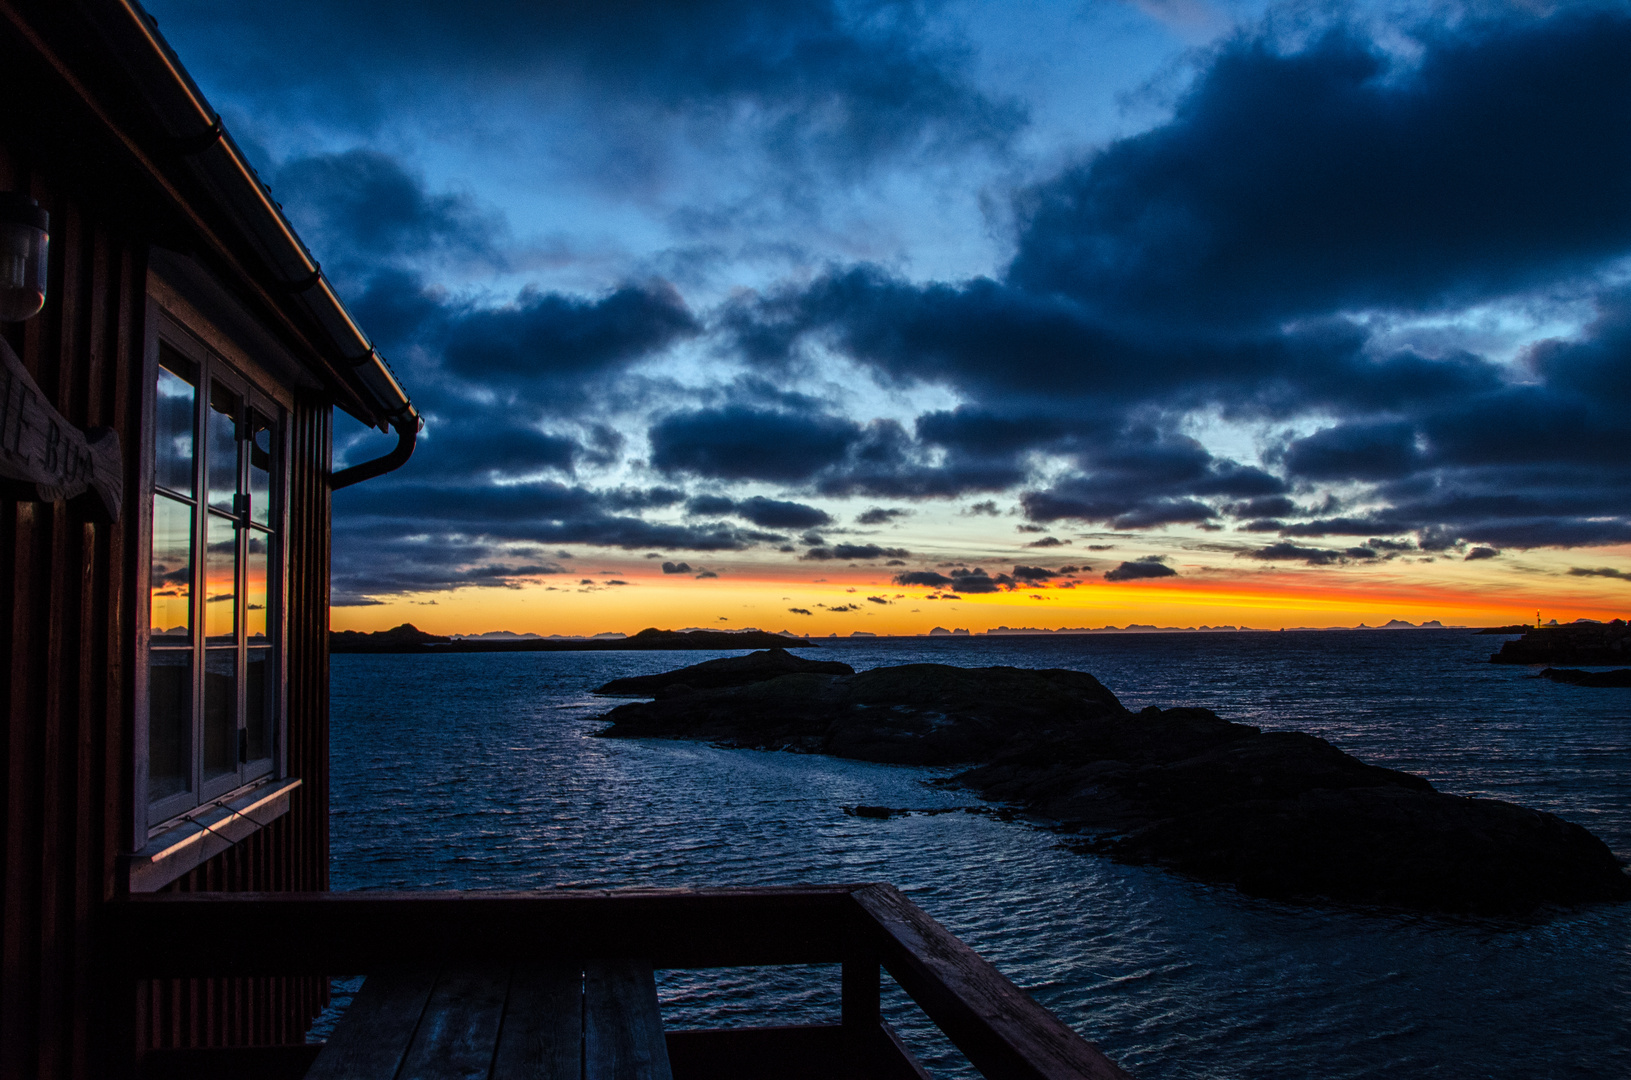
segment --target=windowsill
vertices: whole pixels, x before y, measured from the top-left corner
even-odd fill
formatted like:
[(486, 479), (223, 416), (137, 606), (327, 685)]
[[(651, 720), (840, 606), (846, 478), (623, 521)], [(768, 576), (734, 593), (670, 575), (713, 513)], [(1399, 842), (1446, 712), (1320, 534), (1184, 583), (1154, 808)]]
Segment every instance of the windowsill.
[(277, 779), (268, 778), (251, 785), (203, 811), (178, 822), (152, 837), (144, 848), (127, 858), (130, 893), (155, 892), (288, 812), (291, 793), (302, 784), (299, 778)]

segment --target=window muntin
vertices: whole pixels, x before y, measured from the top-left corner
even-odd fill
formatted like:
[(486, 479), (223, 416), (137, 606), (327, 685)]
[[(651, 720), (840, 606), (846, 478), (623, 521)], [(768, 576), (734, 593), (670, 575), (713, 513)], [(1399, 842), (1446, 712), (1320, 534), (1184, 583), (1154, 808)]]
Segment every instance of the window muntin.
[(147, 820), (153, 826), (274, 771), (281, 717), (281, 669), (277, 647), (279, 618), (278, 543), (282, 409), (256, 391), (213, 353), (195, 359), (161, 340), (155, 388), (155, 429), (148, 673)]

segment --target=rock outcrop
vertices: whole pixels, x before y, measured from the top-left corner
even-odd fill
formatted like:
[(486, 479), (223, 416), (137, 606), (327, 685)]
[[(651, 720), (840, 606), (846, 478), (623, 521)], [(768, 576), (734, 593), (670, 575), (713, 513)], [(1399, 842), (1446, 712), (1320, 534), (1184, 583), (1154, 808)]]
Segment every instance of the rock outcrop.
[(885, 763), (974, 766), (943, 781), (1038, 816), (1073, 837), (1072, 845), (1128, 862), (1160, 865), (1195, 878), (1234, 885), (1250, 895), (1453, 912), (1524, 914), (1542, 905), (1631, 899), (1631, 882), (1605, 844), (1579, 825), (1513, 804), (1443, 795), (1422, 777), (1363, 763), (1315, 736), (1231, 723), (1202, 708), (1129, 711), (1092, 675), (1060, 669), (962, 668), (920, 663), (851, 674), (792, 673), (729, 688), (668, 683), (658, 700), (623, 705), (609, 712), (605, 736), (700, 739), (730, 746), (810, 752)]
[(1520, 639), (1504, 642), (1499, 651), (1490, 657), (1490, 662), (1504, 664), (1586, 665), (1615, 665), (1631, 662), (1631, 628), (1624, 620), (1616, 619), (1606, 623), (1581, 622), (1527, 630)]
[(875, 669), (855, 675), (791, 674), (738, 687), (664, 694), (656, 701), (619, 706), (605, 717), (614, 722), (606, 736), (688, 738), (759, 749), (790, 749), (887, 763), (936, 765), (985, 761), (1018, 738), (1038, 738), (1094, 718), (1122, 713), (1118, 700), (1092, 676), (1067, 670), (1030, 670), (1002, 667), (966, 670), (932, 663)]
[(853, 668), (840, 662), (804, 660), (778, 647), (744, 656), (720, 658), (665, 673), (616, 679), (597, 688), (594, 692), (601, 695), (631, 697), (655, 697), (674, 692), (732, 687), (765, 681), (789, 674), (854, 675)]

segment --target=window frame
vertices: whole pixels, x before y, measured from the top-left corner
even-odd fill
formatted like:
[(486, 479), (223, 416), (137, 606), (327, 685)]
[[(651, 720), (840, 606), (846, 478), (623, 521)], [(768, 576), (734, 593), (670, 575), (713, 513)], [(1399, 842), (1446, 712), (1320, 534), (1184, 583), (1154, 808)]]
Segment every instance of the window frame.
[[(193, 311), (185, 321), (149, 296), (142, 386), (141, 511), (133, 570), (136, 579), (134, 685), (131, 792), (134, 811), (129, 850), (140, 853), (156, 837), (212, 806), (231, 803), (270, 781), (288, 779), (289, 504), (290, 500), (293, 399), (287, 388), (266, 374), (241, 348)], [(156, 474), (157, 393), (161, 348), (171, 349), (191, 364), (196, 375), (193, 409), (193, 495), (179, 499), (191, 505), (193, 520), (189, 539), (192, 561), (187, 652), (192, 658), (190, 790), (158, 800), (149, 801), (150, 657), (153, 651), (151, 581), (154, 497), (159, 491)], [(204, 614), (206, 569), (198, 564), (206, 553), (208, 520), (235, 520), (234, 651), (236, 667), (234, 713), (240, 740), (247, 717), (248, 670), (249, 636), (243, 622), (248, 542), (258, 531), (276, 537), (267, 565), (266, 646), (271, 649), (268, 700), (274, 710), (267, 756), (238, 764), (235, 772), (204, 780), (202, 694), (207, 653), (226, 649), (207, 645)], [(273, 421), (273, 468), (269, 483), (272, 511), (264, 527), (245, 514), (223, 515), (208, 508), (207, 431), (212, 381), (238, 396), (238, 423), (252, 410)], [(238, 488), (245, 491), (250, 455), (240, 452), (235, 466)]]

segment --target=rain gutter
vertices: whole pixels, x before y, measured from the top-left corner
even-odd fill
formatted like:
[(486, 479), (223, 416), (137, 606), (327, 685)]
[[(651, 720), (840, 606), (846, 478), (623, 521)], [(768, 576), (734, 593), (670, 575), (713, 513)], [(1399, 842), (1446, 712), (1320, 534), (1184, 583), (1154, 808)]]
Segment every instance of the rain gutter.
[(342, 362), (338, 367), (377, 409), (369, 421), (382, 430), (395, 429), (399, 443), (391, 453), (331, 475), (331, 488), (340, 488), (389, 472), (409, 460), (422, 420), (392, 370), (351, 315), (271, 195), (157, 29), (155, 20), (133, 0), (87, 2), (83, 7), (113, 45), (116, 58), (145, 101), (158, 129), (219, 209), (225, 213), (267, 272), (273, 293), (303, 312), (323, 333)]

